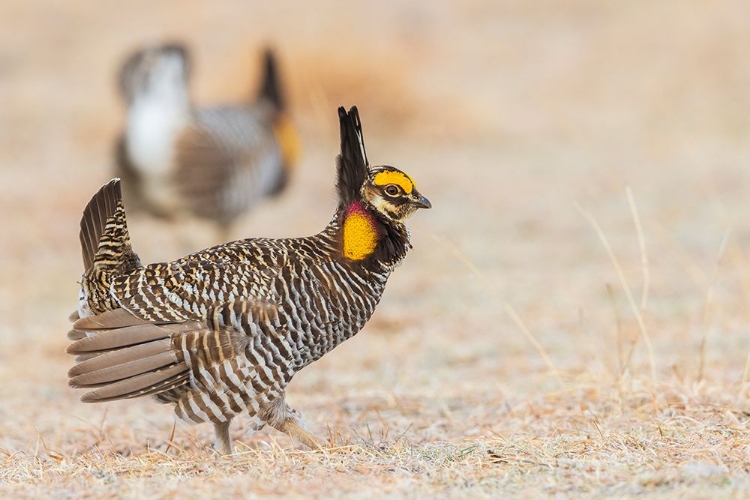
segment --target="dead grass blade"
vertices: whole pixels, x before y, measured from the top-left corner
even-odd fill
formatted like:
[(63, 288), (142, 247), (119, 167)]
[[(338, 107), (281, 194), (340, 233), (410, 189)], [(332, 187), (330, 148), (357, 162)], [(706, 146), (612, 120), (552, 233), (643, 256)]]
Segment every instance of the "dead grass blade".
[(626, 186), (626, 192), (633, 219), (637, 234), (641, 256), (643, 275), (642, 293), (640, 307), (643, 311), (647, 308), (650, 282), (650, 276), (648, 259), (645, 244), (645, 239), (639, 215), (630, 186)]
[(613, 251), (603, 231), (594, 216), (588, 211), (584, 209), (576, 202), (575, 207), (584, 218), (591, 224), (601, 241), (613, 265), (637, 322), (647, 348), (651, 375), (652, 385), (655, 389), (657, 383), (656, 368), (655, 363), (653, 349), (646, 325), (640, 310), (635, 301), (618, 260)]

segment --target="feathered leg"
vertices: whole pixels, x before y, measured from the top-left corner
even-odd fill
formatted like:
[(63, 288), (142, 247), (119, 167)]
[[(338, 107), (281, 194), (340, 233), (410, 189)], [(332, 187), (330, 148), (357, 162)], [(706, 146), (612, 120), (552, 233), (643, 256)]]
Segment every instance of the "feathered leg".
[[(297, 414), (288, 416), (276, 429), (286, 434), (304, 444), (314, 450), (321, 449), (327, 445), (327, 441), (324, 439), (312, 433)], [(298, 413), (296, 411), (292, 410), (294, 413)]]
[(280, 431), (286, 434), (312, 449), (320, 449), (327, 445), (327, 440), (312, 433), (304, 423), (299, 412), (291, 408), (285, 401), (283, 395), (263, 407), (259, 415), (267, 424)]

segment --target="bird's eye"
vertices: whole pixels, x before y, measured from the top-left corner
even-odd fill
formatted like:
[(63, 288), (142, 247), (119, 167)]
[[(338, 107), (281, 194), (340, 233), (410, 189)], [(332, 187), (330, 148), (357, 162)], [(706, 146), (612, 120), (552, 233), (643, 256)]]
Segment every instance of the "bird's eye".
[(400, 193), (399, 187), (393, 184), (392, 184), (385, 186), (385, 193), (389, 195), (390, 196), (396, 196)]

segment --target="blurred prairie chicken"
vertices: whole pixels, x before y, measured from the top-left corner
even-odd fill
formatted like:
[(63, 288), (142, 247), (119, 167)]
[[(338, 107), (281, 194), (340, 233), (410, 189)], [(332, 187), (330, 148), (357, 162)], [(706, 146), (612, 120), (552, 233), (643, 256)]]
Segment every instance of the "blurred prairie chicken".
[(370, 166), (366, 156), (358, 112), (355, 106), (348, 112), (339, 107), (341, 152), (337, 159), (337, 187), (339, 202), (333, 218), (323, 231), (310, 237), (275, 239), (247, 239), (223, 244), (171, 262), (143, 266), (131, 248), (118, 178), (107, 183), (89, 202), (82, 217), (80, 237), (85, 268), (74, 323), (67, 352), (78, 356), (76, 365), (68, 372), (71, 387), (93, 389), (81, 397), (84, 402), (98, 402), (152, 395), (161, 403), (173, 403), (178, 417), (191, 423), (213, 422), (219, 452), (232, 453), (228, 429), (232, 419), (243, 412), (250, 415), (254, 430), (267, 424), (314, 448), (325, 442), (308, 431), (298, 413), (285, 402), (285, 389), (296, 373), (357, 333), (368, 321), (380, 299), (389, 276), (411, 247), (405, 220), (419, 208), (431, 208), (430, 202), (419, 193), (410, 176), (391, 166)]
[(119, 79), (120, 89), (127, 106), (126, 128), (116, 144), (116, 175), (123, 179), (126, 200), (130, 207), (158, 216), (168, 218), (190, 215), (215, 221), (221, 233), (221, 241), (227, 241), (231, 223), (263, 198), (278, 194), (283, 190), (298, 156), (298, 136), (287, 114), (273, 53), (269, 50), (264, 54), (264, 74), (254, 102), (207, 108), (196, 108), (191, 105), (189, 91), (190, 62), (186, 48), (177, 44), (165, 44), (146, 48), (135, 53), (123, 65)]

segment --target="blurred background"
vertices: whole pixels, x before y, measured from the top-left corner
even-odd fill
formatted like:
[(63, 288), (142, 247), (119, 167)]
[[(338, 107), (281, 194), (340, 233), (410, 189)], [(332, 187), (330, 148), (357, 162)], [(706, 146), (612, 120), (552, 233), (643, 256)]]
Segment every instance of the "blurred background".
[[(123, 127), (124, 107), (117, 94), (115, 75), (124, 58), (142, 44), (175, 40), (187, 42), (193, 53), (192, 98), (200, 106), (234, 101), (254, 95), (262, 48), (276, 48), (292, 115), (302, 134), (302, 160), (287, 192), (243, 218), (232, 237), (307, 235), (323, 229), (334, 209), (334, 159), (338, 149), (337, 106), (359, 105), (371, 162), (395, 165), (410, 173), (435, 208), (417, 213), (411, 221), (414, 249), (393, 276), (378, 312), (363, 333), (302, 373), (290, 387), (290, 401), (320, 427), (331, 421), (346, 434), (372, 418), (361, 417), (374, 403), (390, 409), (392, 398), (418, 401), (388, 423), (414, 440), (455, 438), (503, 428), (496, 409), (557, 388), (556, 374), (567, 384), (649, 379), (649, 359), (627, 294), (597, 233), (575, 204), (596, 218), (618, 261), (652, 341), (657, 379), (709, 380), (717, 386), (741, 383), (750, 346), (748, 305), (750, 287), (750, 3), (738, 0), (564, 1), (383, 1), (372, 4), (323, 0), (316, 2), (195, 1), (51, 2), (34, 0), (0, 2), (0, 318), (0, 449), (25, 450), (41, 432), (61, 450), (77, 450), (90, 422), (103, 420), (133, 430), (136, 442), (168, 439), (172, 413), (146, 400), (87, 406), (66, 386), (68, 315), (74, 310), (82, 267), (78, 238), (78, 220), (89, 197), (112, 176), (114, 140)], [(134, 247), (145, 262), (170, 259), (183, 255), (170, 226), (136, 215), (129, 220)], [(448, 401), (454, 417), (437, 426), (418, 417), (430, 413), (431, 401)], [(507, 312), (507, 303), (549, 356), (553, 370)], [(647, 279), (632, 207), (637, 208), (648, 266)], [(201, 224), (192, 227), (197, 241), (214, 244)]]

